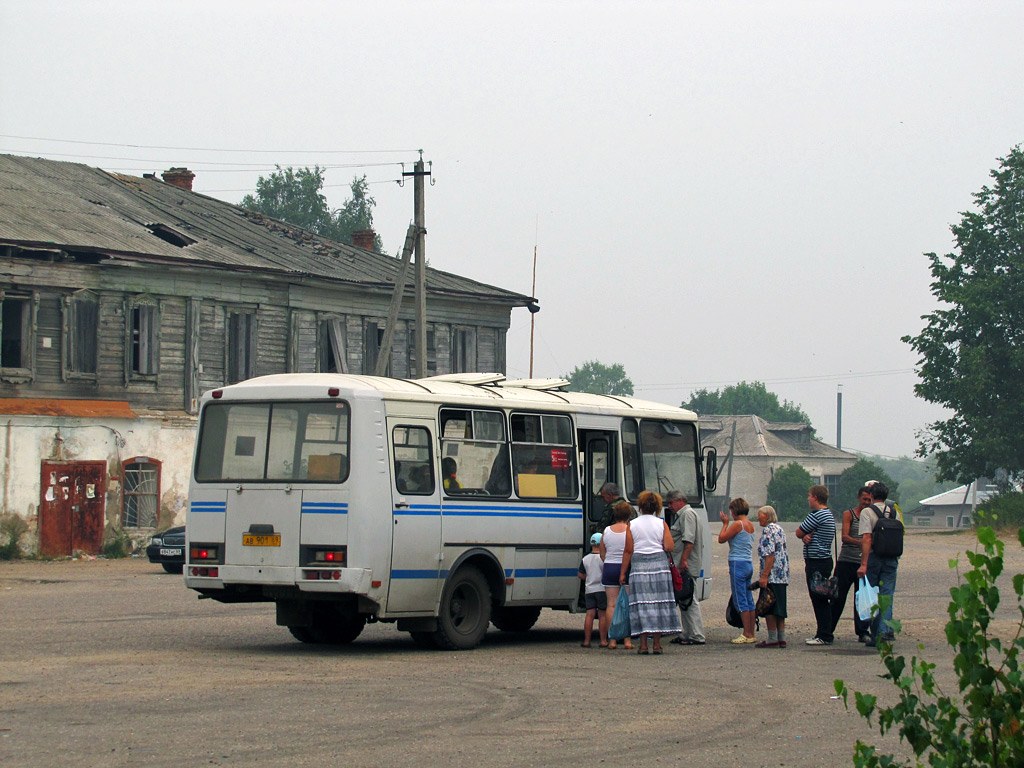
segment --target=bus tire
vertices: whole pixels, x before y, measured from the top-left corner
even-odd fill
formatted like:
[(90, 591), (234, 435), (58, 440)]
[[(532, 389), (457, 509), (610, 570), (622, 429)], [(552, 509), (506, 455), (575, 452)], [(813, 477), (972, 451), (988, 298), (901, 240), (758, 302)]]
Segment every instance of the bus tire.
[(316, 642), (309, 627), (290, 625), (288, 628), (293, 637), (303, 643), (311, 643)]
[(366, 617), (361, 615), (329, 610), (315, 613), (310, 632), (314, 641), (321, 644), (338, 645), (351, 643), (359, 636), (366, 623)]
[(478, 645), (484, 636), (490, 621), (491, 599), (489, 587), (483, 575), (477, 568), (468, 565), (461, 568), (448, 578), (442, 597), (438, 619), (438, 629), (433, 634), (438, 647), (447, 650), (468, 650)]
[(507, 606), (494, 609), (491, 620), (495, 627), (504, 632), (525, 632), (532, 628), (538, 619), (542, 608), (538, 606)]

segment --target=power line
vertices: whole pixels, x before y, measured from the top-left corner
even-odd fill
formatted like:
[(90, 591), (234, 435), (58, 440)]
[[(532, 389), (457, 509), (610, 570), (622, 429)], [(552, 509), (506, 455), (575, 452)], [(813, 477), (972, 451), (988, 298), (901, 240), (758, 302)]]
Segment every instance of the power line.
[(291, 153), (318, 154), (372, 154), (395, 153), (414, 153), (420, 151), (416, 149), (346, 150), (281, 150), (189, 147), (182, 147), (117, 143), (59, 139), (0, 134), (0, 138), (78, 144), (97, 146), (122, 147), (136, 149), (151, 149), (181, 151), (225, 152), (256, 153), (285, 154)]
[[(769, 379), (754, 379), (766, 384), (785, 383), (802, 383), (839, 380), (885, 376), (903, 375), (915, 373), (914, 369), (890, 369), (890, 370), (859, 372), (851, 372), (839, 374), (826, 374), (810, 376)], [(738, 380), (724, 380), (718, 381), (662, 383), (635, 385), (637, 389), (670, 389), (730, 385), (738, 384)]]
[[(267, 170), (274, 171), (277, 165), (269, 166), (265, 163), (246, 163), (191, 160), (179, 158), (171, 159), (135, 158), (130, 157), (85, 155), (74, 153), (64, 153), (46, 152), (48, 156), (79, 158), (97, 160), (114, 160), (158, 164), (181, 164), (201, 166), (233, 166), (229, 168), (223, 169), (205, 168), (203, 172), (241, 172)], [(401, 162), (391, 162), (327, 164), (319, 166), (322, 170), (352, 168), (361, 168), (395, 166), (400, 166)], [(15, 152), (19, 150), (0, 149), (0, 152)], [(142, 169), (113, 169), (111, 170), (143, 170)]]

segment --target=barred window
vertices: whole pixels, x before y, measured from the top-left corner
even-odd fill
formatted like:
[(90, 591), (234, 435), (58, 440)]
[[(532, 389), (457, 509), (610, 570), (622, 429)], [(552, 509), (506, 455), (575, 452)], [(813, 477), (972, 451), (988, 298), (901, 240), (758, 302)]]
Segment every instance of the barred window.
[(160, 471), (160, 462), (146, 457), (130, 459), (123, 466), (123, 526), (127, 528), (157, 528), (159, 513)]

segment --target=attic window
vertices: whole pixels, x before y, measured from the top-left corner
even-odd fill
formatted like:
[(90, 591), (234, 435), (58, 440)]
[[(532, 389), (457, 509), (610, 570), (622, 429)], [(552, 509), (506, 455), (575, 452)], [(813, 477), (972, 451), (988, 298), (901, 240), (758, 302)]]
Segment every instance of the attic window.
[(192, 244), (197, 241), (188, 237), (162, 224), (156, 223), (145, 225), (155, 236), (166, 242), (178, 247), (184, 247)]

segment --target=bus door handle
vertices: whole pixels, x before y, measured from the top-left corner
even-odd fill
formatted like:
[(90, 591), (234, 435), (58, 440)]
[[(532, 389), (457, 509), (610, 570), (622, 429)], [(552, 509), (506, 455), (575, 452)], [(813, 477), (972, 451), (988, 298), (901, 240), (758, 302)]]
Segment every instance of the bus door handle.
[(395, 502), (394, 507), (397, 509), (406, 509), (410, 506), (408, 502), (403, 500)]

